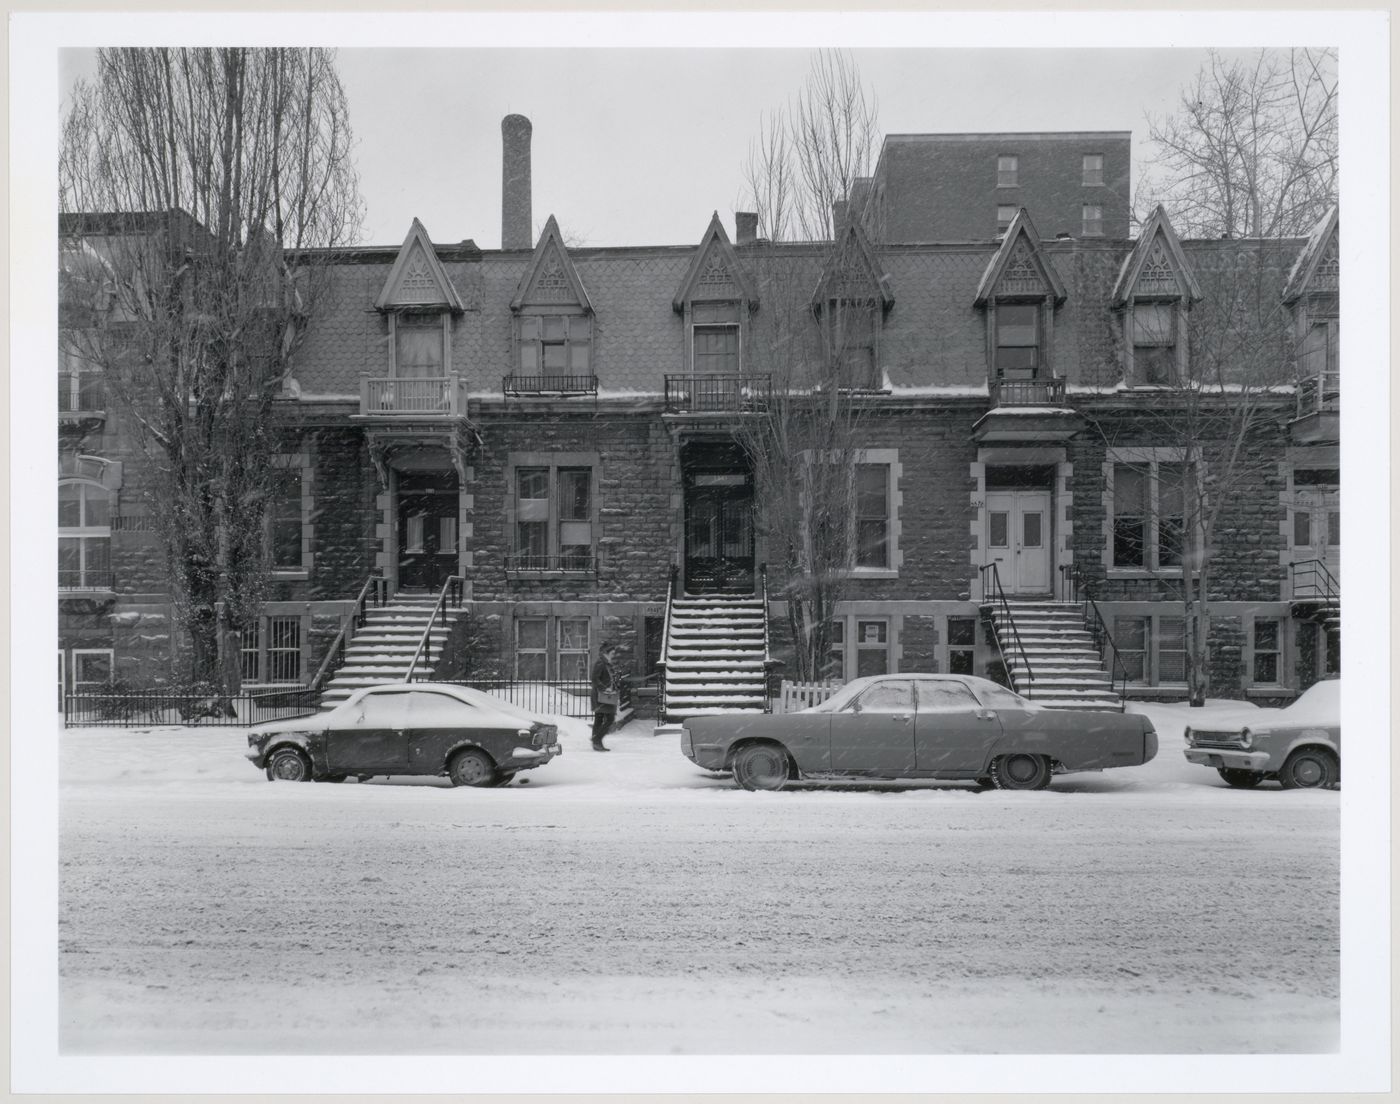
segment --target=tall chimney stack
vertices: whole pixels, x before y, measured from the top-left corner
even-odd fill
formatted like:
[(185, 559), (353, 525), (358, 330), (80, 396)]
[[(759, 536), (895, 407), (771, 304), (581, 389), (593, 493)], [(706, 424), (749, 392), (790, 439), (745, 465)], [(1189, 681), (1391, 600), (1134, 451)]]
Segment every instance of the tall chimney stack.
[(758, 216), (757, 212), (735, 212), (736, 234), (735, 245), (746, 245), (753, 244), (757, 238)]
[(531, 160), (530, 147), (532, 127), (528, 117), (512, 113), (502, 120), (503, 149), (502, 222), (501, 246), (503, 250), (529, 250), (532, 246), (531, 183)]

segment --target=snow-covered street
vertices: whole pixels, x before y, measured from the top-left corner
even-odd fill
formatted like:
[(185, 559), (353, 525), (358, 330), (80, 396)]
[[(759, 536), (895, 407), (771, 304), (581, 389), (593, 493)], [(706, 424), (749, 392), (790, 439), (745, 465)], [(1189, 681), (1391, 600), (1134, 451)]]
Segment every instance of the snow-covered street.
[(564, 722), (565, 756), (499, 790), (452, 789), (444, 779), (271, 785), (244, 758), (244, 729), (73, 730), (61, 733), (60, 1048), (68, 1054), (385, 1053), (389, 1054), (1228, 1053), (1335, 1051), (1339, 1037), (1339, 792), (1234, 791), (1181, 756), (1184, 706), (1148, 706), (1163, 742), (1157, 759), (1143, 767), (1061, 777), (1045, 793), (979, 793), (962, 784), (809, 785), (778, 793), (748, 793), (699, 770), (643, 721), (610, 736), (611, 754), (592, 754), (583, 722)]

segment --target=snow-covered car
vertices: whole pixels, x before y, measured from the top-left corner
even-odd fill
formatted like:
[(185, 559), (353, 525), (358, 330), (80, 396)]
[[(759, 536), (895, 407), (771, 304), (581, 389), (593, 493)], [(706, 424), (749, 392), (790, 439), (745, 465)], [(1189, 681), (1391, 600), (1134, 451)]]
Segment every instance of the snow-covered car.
[(1046, 788), (1054, 774), (1145, 764), (1156, 755), (1159, 739), (1148, 718), (1140, 714), (1046, 709), (988, 680), (969, 676), (900, 674), (857, 678), (818, 706), (788, 714), (728, 714), (689, 718), (682, 723), (681, 751), (703, 769), (732, 772), (738, 784), (749, 790), (777, 790), (793, 779), (964, 779), (1004, 789), (1031, 790)]
[(1259, 709), (1186, 727), (1184, 733), (1187, 745), (1184, 754), (1188, 761), (1216, 769), (1228, 786), (1251, 789), (1267, 779), (1277, 779), (1284, 789), (1332, 787), (1340, 782), (1340, 681), (1335, 679), (1318, 682), (1283, 709)]
[(392, 775), (446, 775), (454, 785), (491, 786), (507, 784), (519, 771), (537, 768), (562, 753), (557, 727), (546, 719), (479, 690), (448, 685), (403, 683), (370, 687), (356, 692), (343, 703), (323, 713), (261, 724), (249, 732), (247, 757), (273, 781), (340, 781)]

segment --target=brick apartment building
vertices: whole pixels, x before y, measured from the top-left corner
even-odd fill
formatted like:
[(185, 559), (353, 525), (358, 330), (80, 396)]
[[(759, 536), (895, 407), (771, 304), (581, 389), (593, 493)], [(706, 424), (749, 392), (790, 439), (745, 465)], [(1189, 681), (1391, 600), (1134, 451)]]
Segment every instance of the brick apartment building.
[[(1235, 318), (1242, 285), (1268, 308), (1247, 342), (1250, 364), (1272, 363), (1289, 379), (1260, 399), (1275, 412), (1245, 446), (1268, 463), (1224, 505), (1211, 572), (1213, 694), (1285, 699), (1338, 665), (1337, 213), (1306, 240), (1181, 241), (1160, 209), (1130, 238), (1128, 134), (890, 136), (872, 178), (855, 192), (836, 247), (763, 242), (741, 212), (732, 238), (716, 216), (689, 244), (569, 249), (553, 216), (531, 242), (529, 122), (506, 119), (502, 250), (436, 243), (415, 219), (401, 245), (342, 249), (330, 257), (333, 296), (311, 324), (280, 403), (282, 492), (268, 522), (275, 581), (259, 627), (242, 639), (245, 682), (309, 684), (339, 633), (352, 639), (357, 600), (376, 577), (414, 631), (448, 579), (465, 580), (436, 672), (553, 680), (584, 678), (602, 640), (620, 641), (625, 673), (652, 681), (664, 660), (667, 714), (755, 705), (765, 672), (786, 653), (779, 604), (764, 592), (764, 506), (733, 425), (762, 407), (770, 381), (757, 325), (774, 306), (772, 272), (798, 273), (815, 298), (807, 320), (820, 329), (837, 292), (878, 304), (853, 399), (864, 411), (858, 514), (864, 537), (838, 619), (831, 667), (844, 678), (890, 670), (986, 673), (1004, 661), (1018, 687), (1046, 700), (1116, 703), (1120, 697), (1185, 695), (1178, 492), (1171, 490), (1184, 450), (1162, 416), (1197, 365), (1218, 360), (1210, 319)], [(179, 679), (181, 651), (137, 454), (121, 412), (107, 409), (100, 375), (61, 357), (59, 384), (59, 686), (78, 691), (116, 678), (133, 685)], [(1012, 618), (1024, 640), (1088, 586), (1110, 637), (1085, 656), (1014, 652)], [(403, 640), (328, 676), (335, 691), (403, 674)], [(101, 303), (69, 304), (64, 325), (101, 325)], [(64, 266), (98, 266), (100, 253), (67, 249)]]

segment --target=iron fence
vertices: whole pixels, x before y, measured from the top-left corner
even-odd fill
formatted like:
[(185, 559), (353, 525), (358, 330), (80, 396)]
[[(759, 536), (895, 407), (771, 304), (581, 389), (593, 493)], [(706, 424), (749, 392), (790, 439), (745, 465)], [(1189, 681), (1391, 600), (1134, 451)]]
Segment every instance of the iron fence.
[[(570, 680), (537, 680), (477, 678), (432, 681), (472, 688), (486, 692), (532, 712), (582, 718), (592, 717), (591, 683), (588, 679)], [(625, 710), (631, 703), (631, 688), (624, 678), (619, 685), (619, 710)]]
[(598, 391), (598, 378), (590, 374), (577, 375), (571, 374), (547, 374), (529, 376), (513, 375), (505, 376), (502, 381), (503, 393), (507, 396), (532, 395), (596, 395)]
[(665, 387), (665, 409), (667, 413), (735, 413), (762, 412), (770, 406), (772, 396), (771, 375), (666, 375), (664, 379)]
[(268, 688), (227, 695), (205, 692), (153, 690), (85, 691), (70, 693), (64, 696), (63, 713), (65, 727), (145, 727), (155, 725), (181, 725), (242, 727), (267, 721), (311, 714), (318, 710), (320, 692), (301, 686), (292, 686), (284, 689)]

